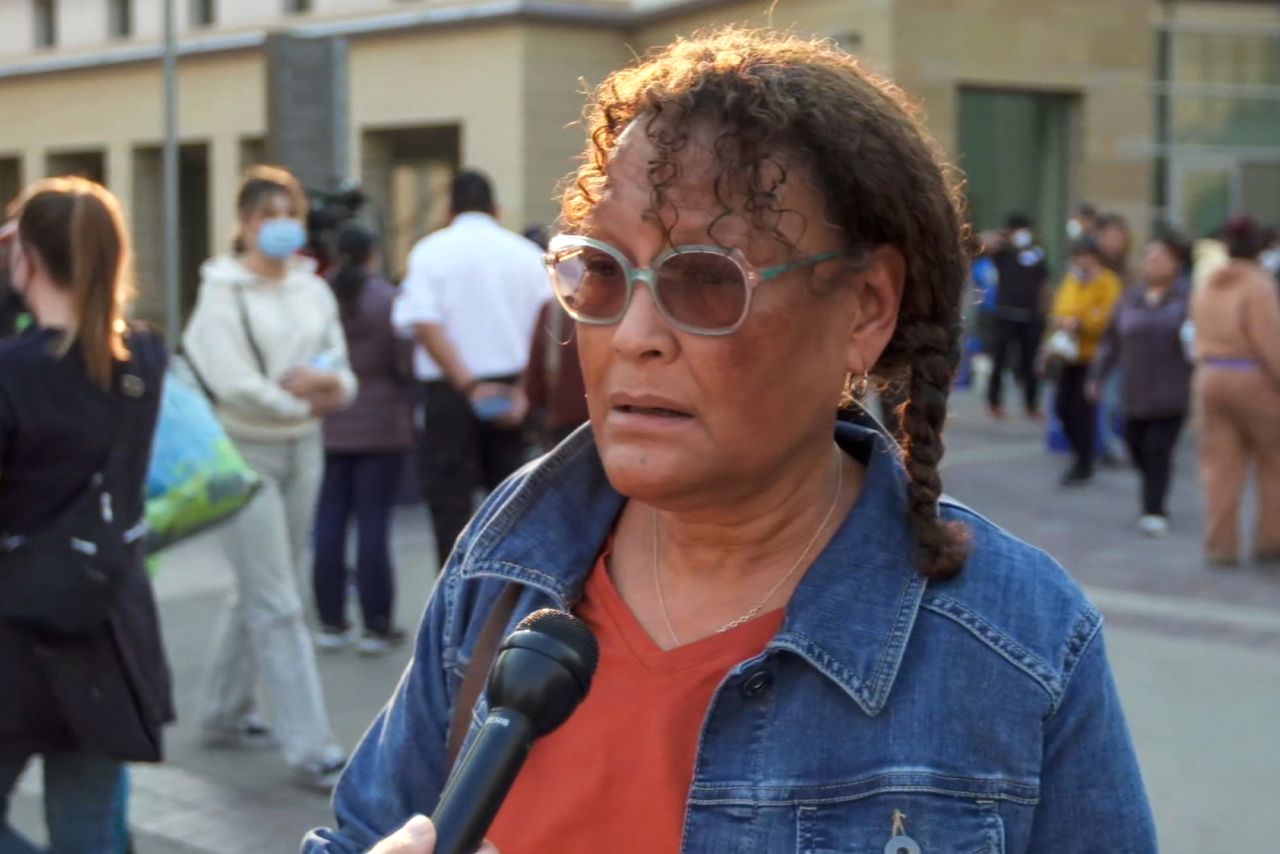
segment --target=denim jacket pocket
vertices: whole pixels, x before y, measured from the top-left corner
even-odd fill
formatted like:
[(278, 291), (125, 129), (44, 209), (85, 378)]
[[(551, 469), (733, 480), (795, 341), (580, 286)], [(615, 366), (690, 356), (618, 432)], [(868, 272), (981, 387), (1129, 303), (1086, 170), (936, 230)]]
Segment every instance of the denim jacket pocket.
[(824, 801), (813, 800), (799, 806), (797, 820), (797, 851), (801, 854), (977, 854), (1005, 854), (1004, 827), (995, 800), (973, 791), (961, 779), (932, 777), (921, 780), (922, 775), (913, 772), (913, 782), (889, 780), (862, 796)]

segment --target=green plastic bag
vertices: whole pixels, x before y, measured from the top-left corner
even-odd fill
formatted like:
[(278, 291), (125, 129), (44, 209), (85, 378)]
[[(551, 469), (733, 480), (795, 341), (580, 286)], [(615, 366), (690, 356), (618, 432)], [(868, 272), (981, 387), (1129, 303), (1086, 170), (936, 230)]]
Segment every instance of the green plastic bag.
[(147, 551), (154, 552), (225, 520), (247, 504), (261, 484), (259, 476), (247, 465), (222, 427), (206, 397), (181, 374), (180, 362), (166, 377), (146, 486)]

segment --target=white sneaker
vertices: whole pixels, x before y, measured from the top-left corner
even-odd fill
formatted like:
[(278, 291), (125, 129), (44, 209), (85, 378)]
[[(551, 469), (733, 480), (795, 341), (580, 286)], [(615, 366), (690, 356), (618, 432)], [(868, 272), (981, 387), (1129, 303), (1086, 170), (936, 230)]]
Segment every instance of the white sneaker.
[(316, 633), (313, 640), (314, 645), (317, 650), (324, 653), (336, 653), (346, 648), (352, 641), (348, 630), (335, 628), (326, 626)]
[(1160, 538), (1165, 536), (1168, 532), (1168, 521), (1164, 516), (1156, 515), (1144, 515), (1139, 521), (1137, 526), (1139, 531), (1146, 536), (1152, 538)]
[(392, 628), (385, 632), (375, 632), (366, 630), (363, 636), (356, 644), (357, 651), (360, 655), (371, 657), (385, 655), (402, 644), (405, 638), (405, 632), (398, 628)]
[(336, 786), (346, 763), (346, 757), (332, 757), (305, 763), (295, 768), (295, 777), (299, 785), (326, 795), (331, 793)]

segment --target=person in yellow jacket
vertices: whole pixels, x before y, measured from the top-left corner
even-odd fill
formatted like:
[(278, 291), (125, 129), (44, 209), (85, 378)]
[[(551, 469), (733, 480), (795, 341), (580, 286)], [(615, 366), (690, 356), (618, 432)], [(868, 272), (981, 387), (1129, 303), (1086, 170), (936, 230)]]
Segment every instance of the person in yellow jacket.
[(1057, 291), (1051, 314), (1051, 329), (1064, 331), (1074, 338), (1076, 352), (1065, 359), (1058, 382), (1055, 411), (1074, 454), (1074, 461), (1061, 480), (1064, 486), (1082, 485), (1092, 477), (1097, 414), (1096, 403), (1085, 393), (1089, 369), (1108, 326), (1124, 286), (1117, 274), (1105, 268), (1097, 246), (1091, 238), (1082, 238), (1072, 245), (1070, 270)]

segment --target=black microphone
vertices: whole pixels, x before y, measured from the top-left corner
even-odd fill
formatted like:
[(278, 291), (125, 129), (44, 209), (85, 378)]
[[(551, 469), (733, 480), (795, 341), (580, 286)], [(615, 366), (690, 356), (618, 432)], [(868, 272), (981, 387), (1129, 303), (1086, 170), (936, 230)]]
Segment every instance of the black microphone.
[(534, 739), (549, 733), (565, 722), (587, 694), (600, 656), (595, 637), (584, 623), (566, 612), (545, 608), (528, 615), (502, 644), (487, 679), (488, 716), (461, 763), (450, 779), (431, 818), (437, 830), (436, 854), (475, 854), (526, 759)]

